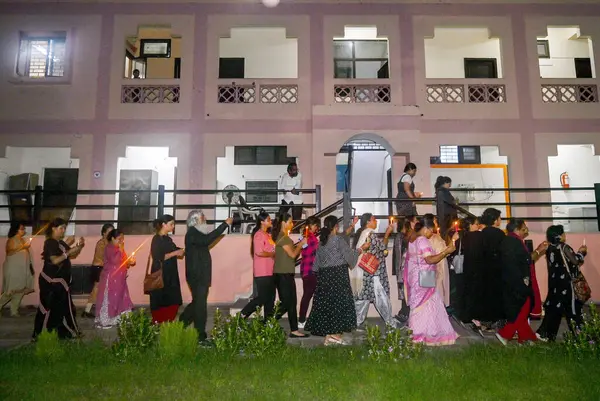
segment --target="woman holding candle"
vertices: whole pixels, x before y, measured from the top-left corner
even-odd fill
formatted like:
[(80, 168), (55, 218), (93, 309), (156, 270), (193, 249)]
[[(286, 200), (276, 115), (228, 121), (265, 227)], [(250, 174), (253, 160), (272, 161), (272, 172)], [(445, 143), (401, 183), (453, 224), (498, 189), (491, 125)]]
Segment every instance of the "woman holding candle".
[(182, 303), (182, 298), (177, 259), (183, 258), (185, 253), (184, 249), (177, 247), (168, 235), (175, 228), (175, 221), (173, 216), (169, 215), (163, 215), (154, 221), (154, 225), (156, 233), (151, 242), (151, 251), (152, 263), (151, 272), (155, 272), (162, 269), (163, 282), (164, 284), (163, 288), (157, 289), (150, 292), (150, 308), (152, 313), (153, 321), (157, 323), (170, 322), (175, 320), (179, 307)]
[(439, 176), (434, 186), (436, 197), (436, 208), (439, 227), (439, 233), (444, 239), (449, 231), (457, 221), (458, 217), (456, 207), (456, 199), (451, 195), (450, 189), (452, 182), (451, 178), (444, 176)]
[(130, 267), (136, 264), (134, 256), (128, 257), (124, 249), (124, 233), (118, 229), (112, 229), (106, 237), (107, 243), (104, 256), (104, 267), (101, 274), (98, 287), (98, 295), (97, 299), (98, 311), (95, 321), (97, 327), (102, 328), (110, 328), (117, 325), (122, 315), (133, 310), (133, 304), (130, 297), (127, 282), (127, 272)]
[(274, 224), (271, 237), (276, 244), (275, 251), (275, 259), (274, 270), (275, 282), (282, 309), (278, 311), (277, 319), (281, 318), (287, 312), (290, 329), (290, 338), (303, 338), (308, 336), (298, 331), (297, 298), (295, 279), (295, 262), (301, 251), (303, 245), (307, 244), (307, 239), (305, 238), (295, 246), (293, 240), (289, 237), (289, 233), (293, 227), (293, 218), (288, 215), (283, 215)]
[(30, 250), (31, 240), (27, 241), (24, 238), (25, 232), (25, 228), (23, 224), (17, 222), (11, 224), (8, 234), (8, 239), (6, 243), (6, 258), (3, 265), (3, 286), (2, 295), (0, 298), (0, 311), (6, 304), (10, 302), (10, 312), (12, 317), (19, 317), (19, 307), (23, 297), (28, 294), (34, 292), (33, 285), (33, 280), (34, 274)]
[(378, 222), (374, 216), (369, 213), (365, 213), (360, 217), (361, 226), (356, 235), (357, 239), (354, 249), (363, 248), (365, 252), (373, 255), (377, 258), (378, 262), (377, 270), (372, 274), (360, 267), (360, 263), (351, 273), (351, 282), (355, 299), (355, 304), (357, 316), (357, 326), (360, 327), (364, 322), (367, 316), (370, 305), (372, 302), (378, 312), (387, 325), (395, 327), (396, 323), (393, 317), (390, 299), (390, 289), (388, 276), (386, 266), (386, 260), (388, 253), (387, 247), (390, 235), (393, 229), (393, 225), (389, 225), (382, 240), (374, 231), (377, 227)]
[(63, 240), (67, 224), (65, 220), (57, 217), (46, 226), (46, 238), (42, 255), (44, 265), (39, 277), (40, 301), (35, 319), (33, 335), (34, 339), (45, 329), (49, 331), (57, 331), (59, 338), (75, 338), (81, 335), (75, 319), (75, 308), (72, 301), (69, 285), (71, 281), (71, 260), (77, 257), (85, 245), (84, 238), (79, 238), (72, 248)]
[(88, 299), (84, 312), (82, 313), (82, 317), (87, 318), (95, 318), (94, 314), (92, 313), (92, 309), (96, 301), (98, 290), (98, 285), (104, 264), (105, 249), (108, 243), (107, 236), (115, 227), (111, 224), (107, 223), (102, 226), (101, 231), (101, 239), (96, 244), (91, 270), (91, 280), (93, 284), (93, 288)]
[(302, 255), (300, 268), (303, 282), (303, 295), (300, 303), (299, 320), (298, 326), (303, 330), (305, 323), (309, 304), (315, 291), (317, 284), (317, 280), (313, 270), (313, 266), (319, 243), (316, 234), (320, 227), (320, 219), (314, 216), (310, 216), (306, 222), (306, 228), (304, 234), (304, 238), (306, 238), (306, 245), (302, 247), (301, 255)]

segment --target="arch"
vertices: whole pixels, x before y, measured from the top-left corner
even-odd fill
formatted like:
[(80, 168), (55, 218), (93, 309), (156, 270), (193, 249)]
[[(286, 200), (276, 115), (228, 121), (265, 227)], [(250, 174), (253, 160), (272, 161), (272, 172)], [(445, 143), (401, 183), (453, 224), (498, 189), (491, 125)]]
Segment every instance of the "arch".
[(365, 133), (360, 133), (353, 136), (340, 145), (340, 149), (346, 144), (358, 140), (368, 140), (376, 143), (384, 147), (387, 152), (392, 156), (396, 153), (394, 149), (390, 143), (383, 137), (374, 133), (364, 132)]

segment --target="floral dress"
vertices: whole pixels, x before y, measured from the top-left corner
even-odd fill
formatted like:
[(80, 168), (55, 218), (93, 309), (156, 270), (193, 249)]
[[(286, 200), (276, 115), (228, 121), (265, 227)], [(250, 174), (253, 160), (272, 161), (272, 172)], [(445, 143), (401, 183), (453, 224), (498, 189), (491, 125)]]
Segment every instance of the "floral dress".
[(356, 299), (358, 301), (363, 300), (367, 300), (371, 302), (375, 302), (376, 296), (374, 288), (374, 277), (378, 277), (388, 297), (390, 293), (390, 288), (386, 265), (387, 249), (381, 238), (378, 237), (375, 233), (371, 233), (368, 240), (370, 243), (370, 247), (366, 252), (374, 254), (376, 256), (380, 263), (377, 271), (372, 275), (363, 270), (363, 284), (362, 291)]

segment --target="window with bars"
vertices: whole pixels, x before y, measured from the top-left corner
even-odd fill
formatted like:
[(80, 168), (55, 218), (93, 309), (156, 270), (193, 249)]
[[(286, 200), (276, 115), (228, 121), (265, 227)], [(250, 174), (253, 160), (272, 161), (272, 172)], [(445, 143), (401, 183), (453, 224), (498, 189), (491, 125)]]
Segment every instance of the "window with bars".
[(481, 164), (481, 151), (479, 146), (466, 146), (446, 145), (442, 145), (440, 148), (440, 152), (439, 163), (446, 164)]
[(334, 40), (333, 44), (334, 62), (334, 78), (347, 79), (375, 79), (380, 78), (384, 79), (389, 78), (389, 61), (388, 40)]
[(34, 78), (65, 77), (66, 53), (66, 32), (62, 32), (51, 36), (30, 36), (26, 34), (21, 34), (17, 66), (17, 75), (24, 77)]

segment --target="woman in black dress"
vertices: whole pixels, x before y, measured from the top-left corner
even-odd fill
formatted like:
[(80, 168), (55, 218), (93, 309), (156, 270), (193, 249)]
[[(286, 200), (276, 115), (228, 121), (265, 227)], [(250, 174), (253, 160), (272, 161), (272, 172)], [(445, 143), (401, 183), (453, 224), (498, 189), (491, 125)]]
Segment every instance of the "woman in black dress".
[(173, 216), (169, 215), (164, 215), (155, 220), (154, 225), (157, 234), (152, 238), (151, 248), (152, 266), (150, 271), (155, 272), (162, 268), (164, 287), (150, 292), (150, 307), (154, 323), (170, 322), (175, 320), (179, 307), (182, 303), (182, 298), (178, 268), (177, 259), (184, 257), (184, 249), (177, 247), (168, 235), (175, 228), (175, 221)]
[(548, 228), (546, 234), (547, 240), (550, 244), (546, 252), (546, 257), (548, 268), (548, 292), (544, 307), (545, 314), (541, 325), (537, 332), (538, 338), (544, 341), (555, 341), (563, 315), (567, 320), (569, 328), (573, 331), (582, 323), (582, 311), (583, 303), (576, 298), (573, 286), (573, 279), (579, 276), (581, 266), (587, 253), (587, 247), (583, 244), (576, 253), (566, 242), (566, 235), (562, 225), (553, 225)]
[(316, 254), (313, 270), (317, 278), (317, 285), (313, 299), (313, 306), (305, 328), (314, 335), (325, 336), (325, 345), (346, 344), (342, 339), (343, 332), (350, 332), (357, 328), (357, 318), (348, 270), (355, 267), (362, 249), (355, 250), (350, 247), (348, 239), (338, 234), (337, 216), (328, 216), (325, 220), (320, 236), (321, 242)]
[(35, 319), (33, 338), (35, 339), (43, 330), (56, 331), (59, 338), (65, 339), (80, 337), (80, 332), (75, 319), (75, 308), (73, 304), (70, 291), (71, 275), (71, 264), (70, 260), (78, 256), (85, 245), (84, 238), (79, 238), (72, 247), (63, 240), (66, 228), (67, 222), (59, 217), (47, 224), (46, 239), (42, 256), (44, 263), (43, 269), (39, 276), (40, 301)]
[(439, 176), (437, 179), (434, 187), (436, 196), (436, 209), (439, 226), (439, 234), (445, 239), (449, 232), (458, 218), (456, 207), (455, 209), (456, 202), (450, 191), (452, 180), (446, 176)]
[[(403, 200), (420, 198), (422, 194), (414, 192), (415, 186), (413, 180), (418, 169), (414, 163), (408, 163), (405, 167), (402, 175), (397, 185), (398, 194), (397, 195), (397, 199), (401, 199)], [(401, 202), (396, 202), (397, 212), (399, 216), (417, 216), (416, 204), (412, 201), (403, 201)]]

